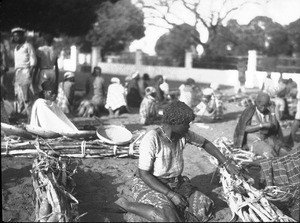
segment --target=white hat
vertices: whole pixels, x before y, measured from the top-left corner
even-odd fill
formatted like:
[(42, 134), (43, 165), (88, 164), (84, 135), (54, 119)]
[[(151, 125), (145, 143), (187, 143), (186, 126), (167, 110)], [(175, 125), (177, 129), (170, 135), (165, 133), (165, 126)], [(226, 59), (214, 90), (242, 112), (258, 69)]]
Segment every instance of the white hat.
[(113, 77), (112, 79), (111, 77), (111, 82), (114, 83), (118, 83), (119, 84), (120, 83), (120, 79), (115, 77)]
[(64, 73), (64, 79), (71, 78), (75, 77), (75, 74), (73, 72), (67, 71), (69, 72)]
[(211, 88), (207, 88), (203, 90), (203, 95), (204, 95), (208, 96), (213, 94), (213, 90)]
[(26, 31), (26, 30), (20, 27), (15, 27), (17, 28), (13, 28), (11, 31), (11, 33), (20, 32), (21, 32), (25, 33)]

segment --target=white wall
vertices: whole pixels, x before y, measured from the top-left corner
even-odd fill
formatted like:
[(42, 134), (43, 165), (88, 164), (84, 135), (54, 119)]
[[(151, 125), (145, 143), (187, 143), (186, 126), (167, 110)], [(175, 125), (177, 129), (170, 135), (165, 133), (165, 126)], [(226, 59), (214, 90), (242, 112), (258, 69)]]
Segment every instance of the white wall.
[[(210, 83), (214, 82), (218, 83), (222, 85), (232, 86), (236, 86), (238, 83), (238, 74), (237, 70), (224, 70), (202, 69), (191, 68), (175, 67), (153, 66), (138, 66), (131, 64), (119, 64), (98, 62), (98, 66), (102, 68), (103, 73), (122, 75), (127, 76), (138, 70), (141, 74), (148, 73), (151, 78), (155, 76), (160, 74), (166, 76), (170, 80), (177, 80), (184, 81), (188, 78), (193, 78), (196, 82), (205, 83)], [(266, 76), (266, 72), (254, 71), (246, 71), (246, 88), (260, 88), (264, 79)], [(283, 78), (291, 78), (299, 84), (300, 84), (299, 77), (300, 79), (300, 74), (292, 73), (283, 73)], [(280, 74), (275, 72), (271, 74), (273, 80), (278, 81)]]

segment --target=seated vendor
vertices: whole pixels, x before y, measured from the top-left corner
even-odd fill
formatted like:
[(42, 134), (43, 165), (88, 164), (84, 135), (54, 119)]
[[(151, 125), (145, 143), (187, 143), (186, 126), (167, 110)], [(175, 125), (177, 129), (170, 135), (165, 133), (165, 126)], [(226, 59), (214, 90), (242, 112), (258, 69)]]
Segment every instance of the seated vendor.
[(30, 123), (30, 125), (39, 127), (43, 129), (61, 134), (66, 133), (76, 133), (79, 131), (76, 127), (67, 117), (61, 109), (55, 102), (56, 97), (55, 84), (49, 81), (42, 82), (42, 90), (40, 94), (40, 98), (36, 100), (32, 108)]
[(229, 160), (209, 141), (197, 133), (196, 129), (190, 129), (190, 122), (194, 120), (194, 114), (192, 109), (184, 103), (179, 101), (173, 101), (164, 108), (162, 122), (160, 126), (147, 132), (140, 143), (139, 149), (140, 153), (139, 158), (137, 175), (133, 179), (134, 182), (132, 190), (135, 203), (121, 197), (115, 203), (125, 210), (141, 217), (143, 221), (147, 220), (153, 222), (200, 222), (209, 220), (213, 210), (213, 201), (194, 186), (193, 186), (188, 177), (182, 175), (184, 166), (183, 151), (187, 143), (201, 147), (208, 153), (216, 158), (231, 174), (236, 175), (240, 173), (236, 165)]
[(194, 112), (196, 116), (195, 122), (202, 121), (208, 121), (216, 119), (217, 107), (216, 101), (213, 93), (214, 93), (212, 89), (211, 88), (207, 88), (203, 90), (203, 94), (201, 102), (194, 108)]
[(244, 110), (239, 119), (234, 133), (234, 146), (238, 148), (242, 148), (253, 152), (258, 155), (266, 157), (266, 158), (277, 157), (281, 154), (287, 154), (289, 147), (284, 143), (283, 138), (282, 131), (274, 112), (276, 107), (270, 102), (270, 97), (267, 93), (261, 92), (256, 96), (255, 105), (251, 105)]

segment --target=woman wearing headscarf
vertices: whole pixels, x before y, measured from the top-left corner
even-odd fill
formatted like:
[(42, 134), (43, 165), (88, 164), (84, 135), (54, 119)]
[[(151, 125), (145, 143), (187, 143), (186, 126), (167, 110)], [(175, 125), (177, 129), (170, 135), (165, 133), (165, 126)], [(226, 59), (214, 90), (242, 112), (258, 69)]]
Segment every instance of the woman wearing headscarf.
[(126, 107), (127, 107), (125, 95), (125, 89), (120, 82), (120, 79), (115, 77), (114, 76), (111, 80), (111, 84), (108, 87), (106, 103), (105, 108), (108, 109), (110, 118), (111, 117), (116, 116), (116, 117), (119, 116), (120, 112), (124, 112), (127, 111)]
[(42, 129), (50, 131), (61, 134), (68, 133), (78, 133), (79, 131), (75, 125), (71, 122), (61, 109), (55, 102), (56, 96), (56, 87), (54, 83), (50, 81), (46, 81), (41, 84), (42, 90), (40, 94), (40, 98), (35, 101), (33, 105), (31, 114), (30, 125), (34, 127), (34, 126), (42, 128)]
[(58, 84), (58, 92), (56, 100), (57, 105), (62, 109), (64, 113), (68, 114), (73, 111), (73, 106), (75, 90), (75, 74), (72, 72), (66, 72), (64, 75), (64, 80)]
[(183, 153), (186, 143), (191, 143), (196, 146), (204, 148), (209, 154), (217, 158), (220, 164), (226, 168), (232, 174), (238, 174), (237, 166), (232, 163), (209, 141), (192, 130), (190, 130), (190, 122), (194, 120), (195, 116), (192, 109), (188, 107), (185, 103), (178, 101), (174, 101), (165, 107), (163, 114), (162, 125), (155, 129), (148, 131), (140, 143), (139, 152), (138, 173), (133, 180), (134, 182), (132, 190), (136, 202), (130, 202), (122, 197), (115, 202), (124, 210), (135, 214), (149, 221), (158, 222), (158, 221), (167, 222), (204, 221), (209, 219), (212, 213), (213, 205), (213, 201), (194, 187), (188, 178), (182, 175), (184, 163), (183, 160)]

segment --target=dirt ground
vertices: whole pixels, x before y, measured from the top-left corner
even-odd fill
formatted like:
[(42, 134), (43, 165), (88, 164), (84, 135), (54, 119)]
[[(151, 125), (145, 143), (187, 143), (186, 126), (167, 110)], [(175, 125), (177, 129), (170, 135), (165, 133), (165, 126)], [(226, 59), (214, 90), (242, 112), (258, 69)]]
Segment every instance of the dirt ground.
[[(74, 159), (79, 165), (78, 171), (73, 178), (77, 184), (75, 197), (79, 200), (79, 214), (87, 213), (81, 218), (81, 222), (123, 222), (127, 219), (123, 213), (108, 213), (101, 210), (107, 207), (111, 207), (116, 200), (121, 196), (131, 199), (131, 194), (132, 178), (137, 167), (138, 159), (124, 158), (105, 158), (101, 159)], [(21, 222), (30, 222), (35, 220), (34, 211), (34, 206), (32, 201), (33, 195), (33, 189), (31, 181), (30, 171), (33, 162), (33, 158), (15, 157), (1, 157), (2, 187), (2, 221)], [(184, 153), (185, 164), (184, 175), (188, 176), (192, 182), (199, 190), (203, 192), (214, 200), (216, 208), (216, 213), (215, 218), (211, 221), (222, 222), (230, 221), (231, 217), (231, 212), (227, 205), (221, 198), (222, 190), (218, 175), (212, 178), (215, 167), (210, 163), (204, 150), (200, 150), (194, 146), (188, 145)], [(223, 136), (232, 139), (234, 129), (239, 115), (244, 108), (233, 102), (224, 104), (226, 108), (224, 119), (218, 122), (212, 123), (204, 123), (199, 126), (199, 133), (208, 139), (212, 141), (219, 137)], [(156, 127), (155, 125), (146, 127), (138, 124), (138, 114), (136, 113), (124, 114), (120, 118), (110, 119), (105, 116), (100, 118), (101, 124), (122, 124), (131, 131), (144, 129), (148, 130)], [(289, 129), (284, 131), (288, 133)]]

